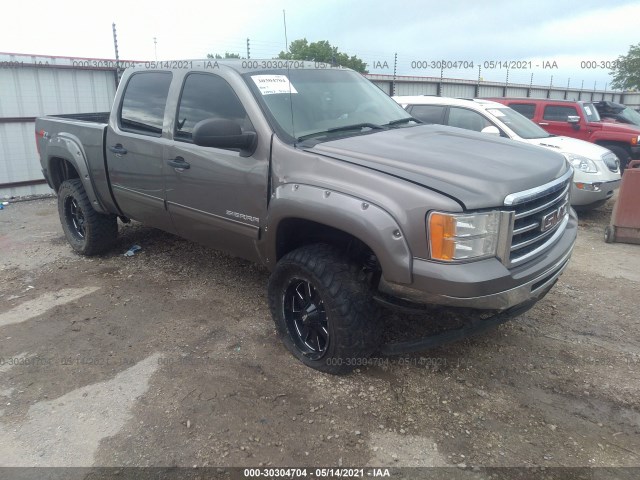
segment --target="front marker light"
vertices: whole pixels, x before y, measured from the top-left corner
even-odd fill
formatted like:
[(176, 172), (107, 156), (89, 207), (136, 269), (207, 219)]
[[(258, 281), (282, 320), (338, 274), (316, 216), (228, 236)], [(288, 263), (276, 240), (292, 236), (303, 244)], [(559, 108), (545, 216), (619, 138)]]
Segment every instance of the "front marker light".
[(450, 262), (458, 260), (477, 259), (496, 255), (499, 231), (499, 212), (494, 211), (485, 213), (471, 214), (452, 214), (440, 212), (430, 212), (428, 219), (428, 235), (431, 259)]

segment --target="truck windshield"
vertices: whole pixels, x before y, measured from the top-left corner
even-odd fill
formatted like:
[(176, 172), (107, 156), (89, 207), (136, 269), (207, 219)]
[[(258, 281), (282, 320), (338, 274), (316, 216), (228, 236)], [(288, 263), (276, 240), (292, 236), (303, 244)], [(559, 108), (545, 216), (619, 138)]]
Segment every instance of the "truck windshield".
[(421, 122), (415, 121), (392, 99), (372, 83), (354, 71), (327, 67), (327, 69), (298, 69), (252, 72), (243, 75), (246, 81), (279, 137), (290, 144), (309, 138), (322, 141), (333, 139), (339, 136), (355, 135), (390, 128), (398, 128), (415, 125)]
[(550, 134), (535, 123), (518, 112), (510, 108), (506, 107), (507, 108), (490, 108), (486, 110), (495, 117), (502, 123), (520, 137), (526, 139), (546, 138), (551, 136)]
[(585, 103), (584, 105), (583, 103), (583, 108), (587, 122), (598, 122), (601, 120), (598, 112), (594, 105), (591, 103)]
[(622, 110), (618, 113), (618, 114), (631, 123), (640, 126), (640, 113), (628, 107), (626, 107)]

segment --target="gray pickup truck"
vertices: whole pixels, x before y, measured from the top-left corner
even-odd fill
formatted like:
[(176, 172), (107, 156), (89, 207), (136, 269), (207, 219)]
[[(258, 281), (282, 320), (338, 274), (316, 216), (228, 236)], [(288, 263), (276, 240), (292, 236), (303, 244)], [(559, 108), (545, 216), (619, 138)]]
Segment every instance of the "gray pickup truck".
[(36, 119), (36, 136), (44, 177), (57, 193), (60, 219), (67, 239), (78, 254), (95, 255), (109, 250), (118, 234), (118, 222), (132, 219), (265, 265), (271, 272), (268, 288), (269, 304), (278, 332), (287, 348), (306, 365), (330, 373), (346, 373), (381, 347), (380, 305), (407, 307), (427, 304), (503, 313), (522, 311), (546, 294), (567, 265), (576, 238), (577, 220), (568, 202), (573, 170), (559, 153), (446, 126), (422, 125), (367, 79), (352, 70), (314, 63), (271, 60), (161, 62), (126, 70), (110, 113), (51, 116)]

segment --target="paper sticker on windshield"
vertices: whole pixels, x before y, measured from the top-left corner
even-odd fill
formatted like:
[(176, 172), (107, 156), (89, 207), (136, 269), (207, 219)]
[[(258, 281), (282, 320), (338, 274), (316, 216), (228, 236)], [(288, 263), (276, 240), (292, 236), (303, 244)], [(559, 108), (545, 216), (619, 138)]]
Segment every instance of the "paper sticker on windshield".
[(590, 116), (592, 115), (592, 112), (589, 106), (585, 105), (584, 108), (586, 112), (587, 115)]
[(254, 75), (251, 77), (262, 95), (280, 94), (287, 93), (299, 93), (290, 82), (286, 75)]
[(496, 117), (502, 117), (506, 115), (503, 113), (498, 109), (487, 109), (487, 111)]

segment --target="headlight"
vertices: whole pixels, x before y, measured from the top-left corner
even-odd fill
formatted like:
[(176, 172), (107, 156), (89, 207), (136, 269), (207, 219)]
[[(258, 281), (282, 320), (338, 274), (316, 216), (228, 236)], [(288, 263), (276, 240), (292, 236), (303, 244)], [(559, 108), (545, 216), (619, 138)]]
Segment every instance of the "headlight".
[(564, 154), (567, 159), (575, 169), (587, 173), (598, 173), (598, 169), (593, 161), (587, 158), (580, 155), (572, 154)]
[(430, 212), (428, 219), (428, 234), (431, 258), (435, 260), (448, 261), (464, 260), (495, 256), (498, 242), (499, 230), (499, 212), (493, 212), (473, 214), (453, 214), (438, 212)]

